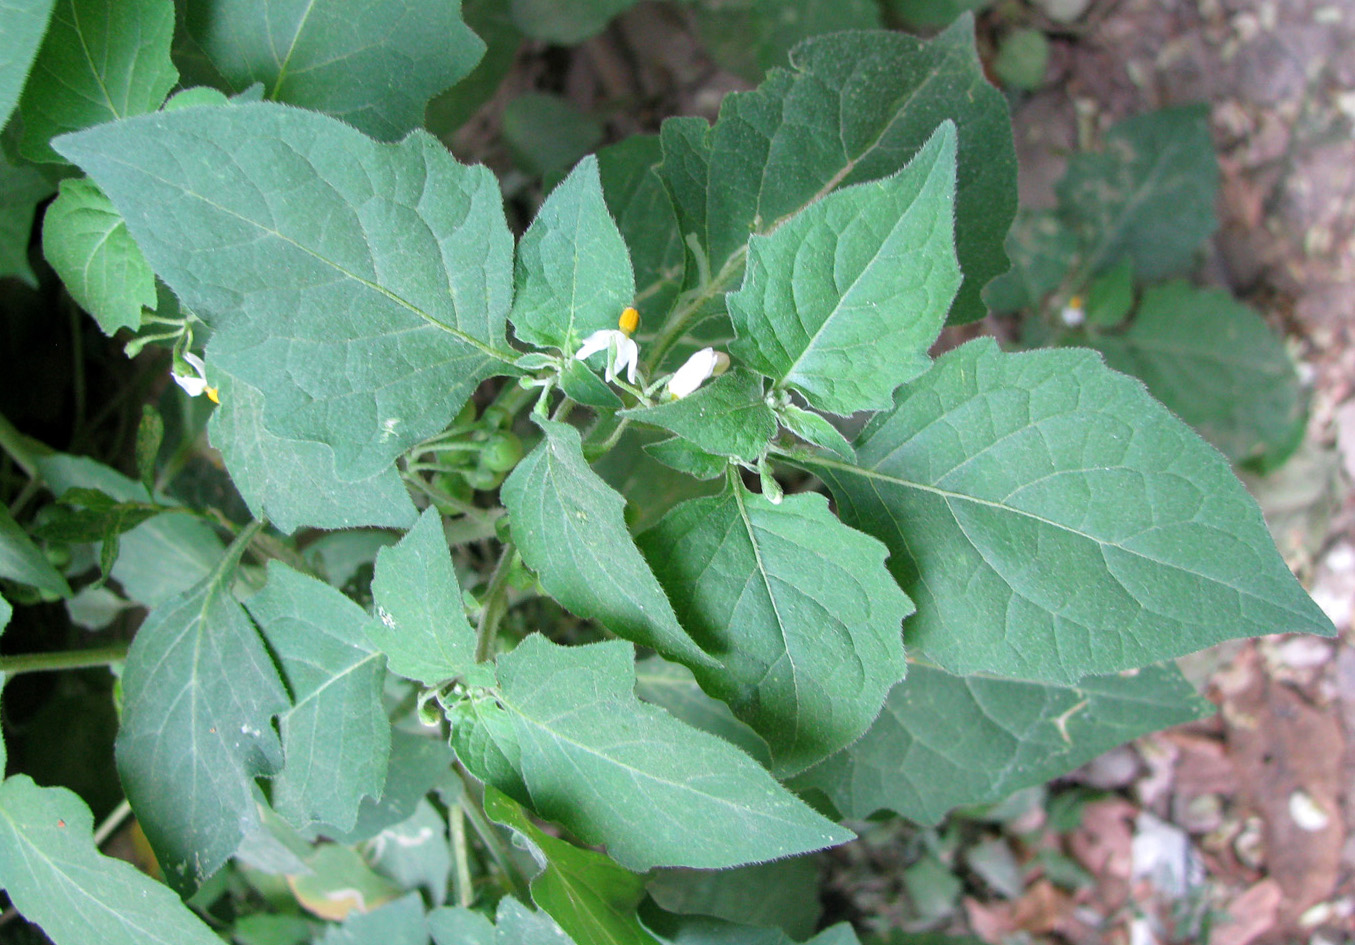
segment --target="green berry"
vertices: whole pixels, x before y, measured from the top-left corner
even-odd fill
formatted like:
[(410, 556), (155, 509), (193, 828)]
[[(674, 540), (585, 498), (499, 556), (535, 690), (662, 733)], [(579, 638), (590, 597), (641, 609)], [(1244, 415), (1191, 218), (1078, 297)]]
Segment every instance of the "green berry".
[(491, 436), (485, 443), (479, 455), (479, 466), (496, 471), (504, 471), (512, 469), (523, 457), (523, 447), (520, 439), (510, 431), (500, 431)]

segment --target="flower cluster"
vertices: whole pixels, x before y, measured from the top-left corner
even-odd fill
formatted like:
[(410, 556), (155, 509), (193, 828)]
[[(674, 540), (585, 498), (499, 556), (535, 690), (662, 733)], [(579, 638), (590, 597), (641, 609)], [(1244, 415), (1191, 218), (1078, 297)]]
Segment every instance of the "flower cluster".
[[(639, 356), (638, 346), (631, 336), (638, 325), (638, 310), (628, 306), (619, 318), (617, 329), (602, 329), (589, 335), (574, 354), (574, 359), (583, 360), (597, 353), (607, 351), (604, 377), (609, 382), (613, 382), (624, 373), (627, 381), (632, 387), (636, 384)], [(727, 355), (708, 347), (695, 353), (671, 376), (665, 387), (665, 395), (670, 401), (686, 397), (698, 389), (705, 380), (723, 373), (730, 363)]]

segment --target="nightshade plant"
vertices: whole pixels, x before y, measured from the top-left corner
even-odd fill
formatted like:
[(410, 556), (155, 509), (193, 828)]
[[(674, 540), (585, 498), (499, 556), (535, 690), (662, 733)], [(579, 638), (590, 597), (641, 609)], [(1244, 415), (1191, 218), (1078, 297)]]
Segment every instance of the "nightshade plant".
[[(1203, 711), (1171, 659), (1231, 637), (1333, 630), (1288, 571), (1226, 458), (1095, 352), (1073, 347), (1007, 353), (985, 338), (930, 357), (942, 328), (984, 316), (983, 288), (1008, 268), (1003, 243), (1015, 210), (1013, 149), (1004, 99), (982, 77), (968, 17), (929, 41), (875, 30), (811, 37), (753, 91), (727, 96), (715, 124), (683, 116), (577, 161), (515, 239), (493, 173), (459, 163), (422, 124), (428, 99), (469, 74), (484, 48), (450, 2), (370, 3), (354, 25), (344, 4), (317, 2), (306, 18), (260, 2), (169, 0), (5, 0), (0, 29), (0, 112), (8, 116), (4, 271), (34, 282), (23, 248), (33, 211), (44, 198), (41, 251), (74, 300), (130, 349), (167, 348), (168, 402), (212, 411), (206, 432), (253, 521), (175, 493), (181, 463), (157, 463), (165, 426), (148, 407), (137, 438), (137, 477), (38, 445), (4, 425), (3, 446), (31, 483), (13, 505), (22, 512), (41, 487), (55, 498), (35, 515), (0, 515), (0, 574), (17, 602), (116, 594), (149, 610), (125, 655), (68, 657), (120, 666), (117, 775), (166, 885), (98, 852), (84, 802), (17, 772), (0, 785), (0, 879), (15, 908), (59, 943), (340, 942), (534, 943), (791, 941), (778, 916), (707, 918), (699, 889), (756, 882), (747, 868), (851, 841), (850, 821), (885, 812), (926, 824), (1057, 775), (1120, 742)], [(15, 657), (0, 664), (11, 672), (58, 664)], [(856, 942), (844, 924), (813, 941)], [(645, 896), (655, 882), (670, 890), (663, 909)], [(620, 4), (580, 4), (603, 22)]]

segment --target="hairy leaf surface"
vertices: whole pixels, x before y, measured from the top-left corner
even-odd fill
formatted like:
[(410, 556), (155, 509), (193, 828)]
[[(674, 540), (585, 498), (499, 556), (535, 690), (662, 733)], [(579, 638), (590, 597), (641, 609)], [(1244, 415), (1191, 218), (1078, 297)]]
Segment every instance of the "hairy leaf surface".
[(347, 831), (354, 826), (363, 796), (379, 798), (385, 783), (390, 752), (390, 726), (381, 699), (385, 675), (385, 659), (366, 639), (367, 614), (340, 592), (277, 561), (269, 563), (267, 587), (247, 601), (247, 608), (277, 656), (294, 704), (279, 718), (285, 765), (273, 782), (272, 805), (277, 812), (300, 828), (319, 821)]
[(467, 620), (461, 594), (439, 513), (430, 507), (397, 545), (379, 550), (372, 587), (377, 619), (369, 621), (367, 633), (372, 642), (387, 656), (392, 671), (432, 686), (474, 670), (476, 637)]
[(889, 689), (905, 675), (901, 622), (914, 608), (884, 568), (885, 548), (874, 539), (846, 527), (829, 511), (826, 499), (818, 495), (789, 495), (779, 506), (737, 484), (718, 497), (693, 499), (679, 506), (640, 539), (640, 545), (677, 608), (681, 620), (706, 651), (721, 661), (719, 669), (692, 667), (703, 688), (725, 702), (770, 745), (774, 773), (782, 777), (799, 771), (855, 740), (871, 725)]
[(220, 939), (169, 890), (125, 861), (103, 856), (93, 844), (91, 812), (80, 798), (64, 788), (40, 787), (22, 773), (0, 783), (0, 880), (15, 908), (59, 945), (82, 945), (96, 941), (105, 945), (219, 945)]
[(169, 56), (174, 24), (173, 0), (57, 0), (44, 38), (18, 106), (23, 121), (19, 147), (21, 155), (35, 162), (62, 162), (62, 158), (48, 143), (53, 136), (113, 120), (155, 111), (179, 78)]
[(1267, 458), (1293, 447), (1295, 426), (1303, 421), (1304, 404), (1298, 375), (1282, 341), (1256, 312), (1221, 290), (1198, 289), (1180, 280), (1146, 290), (1129, 329), (1122, 333), (1093, 335), (1089, 343), (1103, 353), (1109, 366), (1142, 379), (1151, 393), (1235, 462)]
[(269, 655), (242, 606), (229, 593), (239, 548), (196, 586), (152, 610), (133, 641), (123, 673), (124, 709), (116, 746), (118, 773), (137, 817), (169, 883), (180, 892), (191, 892), (233, 855), (243, 836), (258, 827), (259, 819), (252, 791), (254, 778), (274, 774), (282, 767), (282, 751), (271, 717), (289, 708), (289, 701)]
[(509, 317), (518, 339), (539, 347), (553, 347), (572, 355), (580, 341), (599, 329), (616, 329), (619, 315), (634, 300), (635, 284), (627, 247), (604, 202), (597, 159), (590, 155), (578, 164), (568, 177), (553, 189), (517, 246), (515, 298)]
[(128, 233), (124, 222), (105, 195), (87, 179), (69, 179), (61, 182), (59, 196), (47, 209), (44, 217), (42, 235), (44, 254), (77, 303), (93, 316), (106, 335), (113, 335), (119, 328), (126, 327), (134, 331), (140, 327), (143, 307), (154, 310), (158, 302), (154, 274), (142, 253)]
[(777, 428), (775, 417), (765, 402), (762, 379), (752, 372), (736, 369), (705, 384), (690, 395), (674, 401), (661, 401), (653, 406), (633, 408), (622, 412), (623, 416), (661, 427), (677, 434), (705, 453), (722, 456), (731, 456), (751, 462), (757, 460), (765, 451)]
[(423, 125), (425, 107), (431, 97), (465, 77), (482, 57), (486, 46), (462, 21), (460, 0), (379, 0), (356, 5), (312, 0), (189, 0), (183, 6), (187, 33), (233, 90), (239, 92), (261, 82), (266, 98), (325, 112), (374, 137), (391, 141)]
[(549, 914), (575, 941), (605, 943), (612, 945), (657, 945), (657, 941), (643, 929), (636, 914), (636, 907), (645, 895), (645, 878), (615, 865), (608, 857), (594, 851), (582, 849), (546, 833), (534, 824), (519, 804), (488, 785), (484, 802), (485, 812), (490, 818), (513, 830), (533, 851), (543, 869), (531, 880), (530, 890), (534, 903)]
[(547, 591), (566, 608), (584, 618), (597, 620), (617, 635), (652, 648), (680, 662), (699, 665), (713, 664), (682, 628), (665, 593), (631, 539), (623, 515), (624, 500), (590, 469), (584, 458), (578, 431), (560, 422), (538, 421), (546, 437), (517, 467), (501, 487), (501, 498), (511, 517), (513, 536), (525, 563), (536, 572)]
[(933, 369), (900, 392), (897, 409), (871, 426), (856, 444), (859, 466), (821, 458), (804, 462), (831, 486), (844, 521), (886, 542), (891, 572), (919, 607), (907, 627), (907, 641), (950, 672), (966, 675), (979, 672), (1061, 684), (1171, 658), (1235, 637), (1283, 632), (1333, 633), (1330, 622), (1301, 588), (1277, 552), (1258, 510), (1223, 458), (1130, 379), (1108, 370), (1096, 354), (1072, 348), (1005, 355), (990, 338), (950, 351)]
[(609, 855), (628, 870), (643, 871), (659, 865), (719, 868), (798, 854), (844, 842), (853, 835), (814, 812), (777, 783), (761, 766), (724, 740), (682, 724), (660, 709), (640, 703), (635, 697), (634, 649), (622, 640), (565, 648), (533, 634), (498, 661), (501, 701), (511, 717), (521, 751), (520, 765), (532, 807), (542, 816), (560, 823), (586, 843), (607, 845)]
[(512, 238), (505, 223), (498, 185), (488, 169), (463, 167), (427, 134), (416, 133), (395, 145), (381, 144), (326, 116), (268, 102), (215, 107), (195, 107), (111, 123), (60, 139), (62, 152), (82, 166), (111, 198), (157, 273), (215, 331), (208, 358), (263, 393), (265, 425), (277, 436), (326, 442), (335, 452), (335, 473), (344, 481), (372, 478), (408, 447), (444, 428), (476, 385), (499, 362), (513, 358), (504, 345), (504, 325), (512, 290)]
[(4, 127), (18, 101), (34, 59), (37, 54), (51, 14), (54, 0), (0, 0), (0, 128)]
[(334, 450), (324, 443), (276, 436), (264, 424), (265, 399), (259, 390), (212, 364), (208, 372), (219, 389), (222, 403), (213, 413), (208, 426), (211, 443), (220, 453), (233, 482), (256, 517), (265, 517), (280, 531), (290, 534), (303, 527), (341, 529), (368, 526), (407, 528), (416, 521), (417, 512), (394, 466), (386, 467), (370, 478), (352, 482), (341, 481), (336, 473)]
[(796, 778), (797, 789), (820, 788), (846, 817), (863, 818), (885, 808), (921, 824), (936, 824), (955, 806), (995, 802), (1020, 789), (1044, 783), (1135, 737), (1202, 717), (1213, 711), (1171, 664), (1150, 666), (1130, 676), (1089, 677), (1069, 686), (1056, 686), (979, 676), (960, 677), (924, 664), (913, 664), (906, 682), (892, 690), (878, 719), (859, 741)]
[(634, 135), (597, 151), (599, 171), (607, 207), (628, 247), (634, 272), (636, 294), (634, 303), (641, 313), (641, 328), (643, 332), (646, 314), (662, 315), (670, 309), (683, 281), (685, 252), (672, 204), (655, 169), (662, 159), (662, 150), (658, 135)]
[(888, 177), (837, 190), (801, 211), (770, 235), (750, 238), (743, 286), (726, 299), (738, 338), (730, 346), (731, 353), (774, 380), (776, 386), (796, 388), (816, 407), (844, 416), (860, 410), (888, 408), (894, 388), (927, 369), (929, 349), (943, 326), (961, 278), (953, 250), (955, 129), (947, 120), (903, 169)]
[(966, 322), (985, 315), (979, 292), (985, 284), (1008, 266), (1002, 244), (1015, 212), (1015, 159), (1005, 101), (985, 80), (974, 48), (972, 18), (967, 17), (928, 43), (902, 34), (849, 32), (812, 38), (792, 50), (790, 70), (774, 69), (756, 91), (726, 96), (713, 129), (697, 119), (672, 119), (663, 126), (664, 162), (659, 169), (674, 198), (683, 234), (695, 233), (706, 254), (712, 275), (737, 265), (750, 233), (765, 233), (837, 187), (886, 178), (906, 165), (946, 118), (956, 122), (958, 149), (955, 229), (957, 254), (965, 279), (949, 318)]

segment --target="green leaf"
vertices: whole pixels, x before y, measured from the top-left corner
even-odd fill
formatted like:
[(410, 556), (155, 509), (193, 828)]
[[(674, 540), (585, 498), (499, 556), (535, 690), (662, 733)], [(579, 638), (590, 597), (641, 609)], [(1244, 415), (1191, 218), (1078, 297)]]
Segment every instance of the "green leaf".
[(422, 899), (416, 892), (369, 911), (354, 910), (339, 927), (331, 927), (317, 941), (318, 945), (427, 945), (428, 935)]
[(905, 166), (946, 119), (954, 120), (958, 139), (955, 234), (957, 255), (965, 278), (949, 319), (966, 322), (987, 314), (979, 295), (983, 286), (1008, 266), (1002, 244), (1015, 210), (1015, 160), (1005, 99), (985, 81), (974, 47), (972, 18), (967, 17), (928, 43), (896, 32), (849, 32), (809, 39), (792, 51), (790, 71), (774, 69), (756, 91), (725, 96), (716, 125), (703, 133), (700, 119), (669, 120), (663, 127), (664, 162), (659, 170), (673, 195), (683, 234), (696, 233), (713, 274), (735, 275), (749, 234), (768, 232), (837, 187), (886, 178)]
[(537, 573), (543, 587), (566, 608), (581, 617), (601, 622), (608, 630), (686, 664), (714, 665), (683, 630), (664, 591), (633, 543), (623, 516), (624, 500), (590, 469), (583, 455), (579, 431), (560, 422), (538, 421), (545, 435), (541, 442), (516, 468), (501, 487), (501, 500), (511, 515), (514, 539), (527, 566)]
[(528, 818), (521, 806), (491, 786), (487, 786), (484, 801), (485, 813), (493, 820), (509, 828), (522, 838), (542, 866), (541, 872), (531, 880), (530, 889), (533, 901), (550, 915), (569, 936), (580, 942), (604, 942), (619, 945), (657, 945), (657, 941), (643, 929), (636, 914), (636, 907), (645, 895), (645, 878), (618, 866), (602, 854), (577, 847), (543, 831)]
[(603, 128), (598, 121), (583, 113), (571, 102), (557, 95), (533, 92), (517, 96), (504, 107), (501, 120), (501, 134), (515, 163), (529, 175), (543, 178), (562, 173), (594, 148), (603, 138)]
[(5, 126), (18, 100), (48, 24), (54, 0), (0, 0), (0, 129)]
[(270, 432), (264, 423), (265, 403), (261, 391), (212, 364), (210, 373), (219, 390), (221, 405), (214, 411), (207, 427), (212, 444), (220, 453), (233, 483), (256, 517), (265, 517), (280, 531), (289, 534), (303, 527), (331, 529), (370, 526), (408, 528), (418, 515), (395, 467), (386, 467), (372, 477), (354, 482), (343, 482), (336, 473), (334, 449), (320, 442), (282, 437)]
[(414, 734), (395, 728), (391, 732), (390, 753), (385, 784), (378, 801), (366, 797), (361, 803), (356, 824), (351, 831), (342, 831), (335, 827), (324, 828), (323, 834), (339, 843), (354, 844), (367, 842), (392, 826), (403, 823), (413, 816), (427, 794), (457, 779), (450, 767), (451, 758), (446, 741), (435, 733)]
[(239, 92), (261, 82), (266, 98), (327, 113), (374, 137), (391, 141), (422, 125), (427, 100), (469, 74), (484, 53), (485, 45), (462, 21), (460, 0), (379, 0), (354, 7), (339, 3), (256, 0), (237, 0), (226, 7), (208, 0), (190, 0), (185, 5), (186, 32), (234, 91)]
[(890, 550), (890, 571), (918, 605), (907, 627), (907, 641), (949, 671), (963, 675), (981, 672), (1060, 684), (1160, 661), (1236, 637), (1284, 632), (1333, 633), (1330, 622), (1304, 592), (1275, 549), (1259, 511), (1221, 456), (1149, 396), (1138, 382), (1108, 370), (1095, 353), (1071, 348), (1005, 355), (991, 339), (980, 339), (948, 353), (932, 370), (901, 392), (897, 409), (867, 430), (856, 446), (860, 466), (824, 459), (802, 461), (832, 487), (842, 520), (883, 540)]
[(569, 397), (582, 405), (603, 410), (616, 410), (623, 406), (621, 399), (603, 379), (587, 366), (586, 362), (569, 357), (565, 361), (559, 376), (560, 389)]
[(169, 56), (174, 24), (173, 0), (58, 0), (18, 107), (23, 121), (19, 149), (24, 158), (37, 162), (63, 163), (62, 158), (48, 143), (56, 135), (156, 110), (179, 78)]
[(637, 0), (511, 0), (513, 16), (520, 29), (532, 38), (559, 45), (575, 45), (601, 32), (611, 18), (634, 5)]
[[(758, 928), (713, 917), (672, 915), (651, 906), (643, 910), (643, 918), (648, 928), (666, 945), (796, 945), (795, 941), (780, 928)], [(843, 922), (826, 929), (807, 941), (802, 945), (861, 945), (850, 924)]]
[(1087, 290), (1086, 309), (1086, 318), (1089, 325), (1100, 328), (1114, 328), (1122, 324), (1129, 314), (1134, 304), (1133, 268), (1130, 260), (1126, 259), (1110, 269), (1091, 283)]
[(244, 835), (258, 827), (259, 819), (252, 792), (254, 778), (275, 774), (282, 766), (282, 748), (272, 726), (272, 716), (288, 709), (290, 704), (267, 651), (241, 605), (232, 597), (229, 588), (242, 547), (237, 543), (209, 576), (189, 590), (152, 610), (138, 631), (127, 658), (122, 681), (125, 703), (116, 745), (118, 773), (139, 822), (170, 885), (182, 893), (192, 892), (234, 853)]
[(159, 514), (181, 510), (172, 507), (141, 501), (119, 501), (96, 489), (73, 488), (65, 491), (58, 499), (59, 505), (49, 509), (47, 517), (34, 533), (42, 539), (73, 544), (99, 541), (116, 543), (117, 537)]
[(777, 429), (776, 418), (764, 399), (762, 378), (750, 371), (735, 369), (706, 384), (684, 398), (660, 402), (653, 406), (632, 408), (621, 412), (622, 416), (657, 426), (679, 435), (707, 454), (733, 457), (753, 463), (764, 454)]
[(754, 927), (779, 928), (796, 941), (811, 937), (823, 910), (819, 900), (820, 878), (819, 857), (807, 856), (721, 871), (674, 870), (661, 872), (649, 882), (648, 891), (658, 905), (672, 913), (716, 917)]
[(466, 618), (461, 594), (439, 513), (430, 507), (397, 545), (379, 550), (372, 587), (377, 619), (368, 622), (367, 634), (372, 643), (386, 655), (393, 672), (431, 686), (459, 676), (478, 675), (475, 658), (476, 636)]
[(124, 861), (101, 855), (92, 841), (92, 817), (86, 804), (65, 788), (38, 787), (27, 775), (16, 775), (0, 783), (0, 880), (16, 909), (45, 932), (56, 945), (82, 945), (96, 941), (108, 945), (219, 945), (220, 939), (187, 908), (174, 893)]
[(1013, 268), (992, 281), (984, 291), (984, 299), (995, 313), (1008, 313), (1036, 306), (1063, 284), (1071, 269), (1078, 250), (1077, 235), (1062, 224), (1057, 213), (1051, 210), (1023, 210), (1017, 216), (1006, 245)]
[(886, 9), (895, 16), (903, 20), (910, 26), (931, 29), (947, 26), (964, 13), (968, 11), (979, 10), (992, 4), (994, 0), (885, 0)]
[(93, 316), (106, 335), (114, 335), (119, 328), (140, 329), (143, 308), (154, 310), (158, 301), (154, 273), (126, 229), (125, 223), (104, 194), (87, 179), (69, 179), (61, 182), (59, 196), (48, 208), (44, 217), (42, 238), (44, 255), (77, 303)]
[[(197, 584), (211, 573), (221, 560), (223, 544), (209, 525), (190, 515), (159, 515), (120, 536), (120, 553), (112, 568), (111, 576), (118, 581), (127, 597), (148, 607), (157, 607)], [(55, 454), (37, 461), (43, 480), (54, 493), (61, 494), (73, 488), (97, 489), (120, 501), (144, 501), (147, 495), (143, 485), (89, 458)]]
[(1257, 313), (1220, 289), (1198, 289), (1181, 280), (1147, 289), (1129, 328), (1124, 333), (1093, 335), (1088, 344), (1101, 351), (1110, 367), (1142, 379), (1151, 393), (1234, 462), (1265, 459), (1291, 450), (1295, 444), (1294, 428), (1305, 421), (1305, 400), (1297, 372), (1283, 342)]
[(804, 410), (792, 404), (787, 404), (778, 410), (777, 416), (781, 423), (795, 435), (808, 442), (834, 453), (845, 460), (854, 460), (855, 456), (850, 443), (836, 427), (826, 419), (818, 414)]
[(137, 429), (135, 444), (135, 453), (139, 480), (146, 490), (148, 496), (155, 492), (156, 465), (159, 451), (164, 438), (164, 420), (154, 405), (148, 403), (142, 405), (142, 416)]
[(700, 480), (711, 480), (722, 477), (728, 468), (729, 460), (724, 456), (716, 456), (702, 451), (689, 441), (678, 437), (672, 437), (667, 439), (643, 445), (644, 452), (654, 459), (668, 467)]
[(844, 416), (860, 410), (887, 408), (893, 389), (927, 369), (928, 350), (940, 332), (961, 278), (953, 247), (956, 127), (947, 120), (902, 171), (886, 178), (841, 189), (810, 205), (767, 236), (752, 236), (743, 286), (726, 299), (738, 339), (730, 345), (730, 352), (775, 381), (776, 386), (797, 388), (813, 406)]
[[(463, 907), (444, 907), (432, 910), (427, 917), (428, 927), (435, 945), (495, 945), (498, 941), (493, 923), (483, 915)], [(500, 908), (511, 899), (506, 896), (501, 902)]]
[(848, 30), (878, 29), (882, 25), (878, 4), (870, 0), (736, 0), (699, 0), (695, 5), (696, 23), (707, 52), (723, 67), (756, 83), (771, 66), (785, 66), (789, 51), (804, 39), (822, 34)]
[(45, 592), (64, 598), (71, 596), (72, 591), (66, 580), (55, 568), (18, 523), (14, 520), (7, 507), (0, 503), (0, 577), (26, 584)]
[(869, 727), (890, 689), (906, 673), (901, 626), (913, 606), (894, 583), (884, 565), (886, 550), (880, 543), (843, 525), (830, 511), (823, 495), (790, 495), (779, 505), (735, 485), (720, 496), (690, 500), (672, 511), (656, 527), (640, 536), (639, 543), (686, 626), (704, 650), (723, 662), (720, 668), (692, 667), (704, 690), (721, 699), (770, 745), (778, 778), (797, 772), (851, 743)]
[(636, 694), (642, 700), (660, 707), (679, 720), (693, 727), (720, 737), (738, 747), (764, 767), (771, 767), (771, 755), (767, 743), (754, 731), (736, 718), (725, 703), (708, 695), (700, 687), (691, 671), (684, 666), (664, 660), (656, 655), (640, 659), (636, 665)]
[(333, 588), (275, 561), (269, 563), (267, 586), (247, 602), (247, 608), (277, 656), (294, 704), (279, 719), (285, 765), (273, 781), (272, 804), (276, 811), (300, 828), (317, 821), (351, 831), (363, 796), (379, 798), (384, 786), (390, 752), (390, 726), (381, 699), (385, 676), (385, 658), (366, 641), (367, 614)]
[(627, 248), (604, 203), (597, 159), (590, 156), (581, 161), (564, 181), (550, 193), (518, 245), (513, 306), (509, 317), (518, 338), (530, 345), (555, 348), (571, 355), (582, 339), (601, 329), (616, 329), (618, 316), (634, 299), (635, 285)]
[(635, 278), (635, 306), (642, 312), (641, 325), (643, 330), (645, 312), (660, 316), (671, 308), (683, 282), (685, 250), (671, 201), (655, 168), (662, 159), (662, 150), (658, 135), (633, 135), (596, 153), (606, 206), (628, 247)]
[(446, 818), (424, 797), (419, 801), (414, 814), (409, 818), (380, 832), (368, 844), (365, 849), (374, 869), (404, 889), (425, 888), (432, 903), (441, 903), (447, 899), (448, 880), (452, 867), (452, 853), (449, 844)]
[[(632, 425), (624, 433), (616, 445), (597, 460), (593, 467), (609, 486), (621, 494), (626, 502), (624, 519), (634, 533), (654, 525), (676, 503), (695, 496), (714, 494), (722, 488), (722, 481), (703, 481), (696, 470), (684, 473), (664, 464), (650, 454), (650, 448), (663, 434), (659, 431)], [(721, 478), (728, 463), (723, 457), (714, 457), (704, 460), (695, 455), (689, 465), (706, 466), (713, 460), (719, 460), (717, 476)], [(674, 438), (667, 442), (682, 444), (687, 442)]]
[(113, 123), (61, 139), (59, 146), (109, 194), (154, 268), (183, 301), (214, 328), (208, 359), (263, 393), (265, 425), (277, 436), (327, 443), (335, 452), (335, 473), (344, 481), (375, 477), (403, 450), (445, 428), (479, 380), (513, 357), (504, 347), (504, 319), (511, 300), (512, 238), (505, 223), (498, 185), (487, 168), (461, 166), (430, 136), (417, 132), (395, 145), (380, 144), (327, 116), (269, 103), (186, 109)]
[(718, 868), (790, 856), (844, 842), (854, 836), (805, 806), (741, 751), (719, 738), (686, 726), (657, 708), (644, 705), (635, 698), (634, 649), (622, 640), (563, 648), (534, 633), (498, 661), (500, 701), (511, 716), (521, 751), (521, 771), (535, 811), (563, 825), (586, 844), (606, 844), (610, 856), (625, 868), (640, 872), (659, 865)]
[(1022, 788), (1040, 785), (1135, 737), (1209, 715), (1213, 710), (1171, 664), (1149, 666), (1132, 675), (1087, 678), (1066, 687), (978, 676), (958, 677), (924, 664), (914, 663), (906, 681), (893, 689), (877, 721), (858, 742), (796, 778), (796, 789), (820, 788), (846, 817), (864, 818), (883, 808), (922, 824), (938, 824), (951, 809), (963, 805), (995, 802)]
[(37, 280), (29, 264), (28, 249), (37, 205), (53, 192), (53, 186), (37, 168), (10, 165), (0, 155), (0, 277), (12, 276), (33, 287), (37, 287)]
[[(563, 931), (547, 913), (532, 911), (512, 897), (505, 897), (499, 901), (496, 918), (495, 945), (574, 945), (574, 940)], [(460, 945), (459, 941), (451, 945)]]
[(1217, 227), (1214, 205), (1219, 183), (1219, 172), (1209, 125), (1209, 106), (1198, 104), (1145, 113), (1120, 122), (1107, 133), (1102, 152), (1074, 154), (1057, 189), (1061, 214), (1080, 230), (1086, 247), (1081, 266), (1089, 275), (1129, 257), (1140, 283), (1153, 283), (1183, 270), (1192, 262), (1195, 252)]

